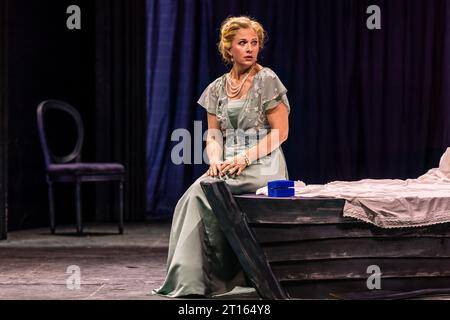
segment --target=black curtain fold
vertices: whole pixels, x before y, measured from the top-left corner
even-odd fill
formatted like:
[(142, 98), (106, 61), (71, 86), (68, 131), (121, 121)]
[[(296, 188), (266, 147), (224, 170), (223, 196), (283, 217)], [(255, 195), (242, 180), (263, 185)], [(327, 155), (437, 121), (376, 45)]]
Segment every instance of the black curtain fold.
[[(96, 117), (95, 121), (96, 135), (96, 161), (120, 162), (124, 165), (126, 170), (124, 210), (126, 220), (143, 220), (145, 211), (145, 198), (146, 166), (145, 161), (146, 139), (145, 85), (146, 73), (145, 61), (146, 43), (146, 0), (96, 0), (96, 7)], [(115, 203), (106, 200), (116, 196), (111, 188), (107, 186), (97, 186), (97, 194), (96, 221), (108, 221), (115, 217)]]
[[(95, 8), (91, 0), (42, 0), (38, 1), (22, 0), (8, 1), (7, 15), (8, 23), (6, 27), (0, 26), (0, 33), (8, 32), (8, 50), (1, 50), (1, 54), (8, 54), (8, 113), (7, 117), (1, 117), (1, 121), (8, 121), (8, 230), (13, 230), (49, 226), (47, 186), (45, 176), (45, 167), (42, 150), (39, 142), (36, 118), (36, 109), (39, 103), (47, 99), (65, 100), (79, 110), (84, 121), (86, 137), (82, 152), (84, 161), (93, 161), (94, 136), (93, 132), (94, 80), (94, 22)], [(68, 184), (58, 184), (55, 188), (56, 225), (71, 224), (75, 222), (74, 190)], [(67, 6), (74, 4), (80, 5), (82, 15), (81, 30), (69, 30), (66, 25), (67, 16)], [(70, 149), (70, 127), (51, 126), (53, 130), (52, 140), (60, 147), (65, 145)], [(93, 212), (93, 192), (89, 189), (93, 187), (86, 184), (83, 188), (83, 212), (85, 221), (91, 220)], [(70, 152), (62, 148), (54, 152), (62, 151)], [(1, 0), (1, 5), (5, 6), (5, 1)], [(7, 76), (2, 72), (0, 77)]]
[(7, 235), (7, 187), (8, 183), (7, 174), (7, 122), (8, 116), (7, 111), (7, 66), (8, 68), (7, 59), (7, 12), (8, 0), (2, 0), (0, 3), (0, 240), (6, 239)]

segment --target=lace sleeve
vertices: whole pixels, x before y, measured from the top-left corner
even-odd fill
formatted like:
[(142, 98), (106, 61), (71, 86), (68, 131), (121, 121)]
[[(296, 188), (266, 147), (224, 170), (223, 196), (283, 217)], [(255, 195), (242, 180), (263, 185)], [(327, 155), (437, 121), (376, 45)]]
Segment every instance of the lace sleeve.
[(266, 111), (276, 107), (282, 102), (286, 105), (288, 113), (290, 112), (290, 107), (288, 99), (286, 94), (287, 90), (276, 74), (272, 71), (270, 71), (263, 80), (262, 85), (262, 106), (264, 111)]
[(217, 80), (213, 82), (204, 90), (198, 101), (198, 105), (199, 104), (204, 108), (205, 108), (208, 113), (215, 114), (217, 113), (218, 96), (217, 91)]

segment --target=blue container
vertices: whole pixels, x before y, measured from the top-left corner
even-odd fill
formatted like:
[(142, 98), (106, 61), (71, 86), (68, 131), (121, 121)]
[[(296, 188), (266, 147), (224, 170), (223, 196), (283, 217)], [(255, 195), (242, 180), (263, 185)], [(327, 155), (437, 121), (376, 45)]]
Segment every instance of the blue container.
[(283, 189), (291, 187), (294, 187), (294, 181), (288, 180), (274, 180), (268, 182), (268, 189)]
[(291, 197), (295, 195), (295, 189), (293, 188), (288, 188), (284, 189), (268, 189), (268, 196), (271, 197)]
[(291, 197), (295, 195), (294, 182), (295, 181), (287, 180), (274, 180), (268, 182), (268, 196), (271, 197)]

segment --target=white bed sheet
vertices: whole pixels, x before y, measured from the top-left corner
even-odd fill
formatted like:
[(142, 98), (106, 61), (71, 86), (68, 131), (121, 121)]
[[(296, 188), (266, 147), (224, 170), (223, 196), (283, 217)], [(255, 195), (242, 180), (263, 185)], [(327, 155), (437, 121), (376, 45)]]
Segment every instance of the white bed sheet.
[[(323, 185), (306, 185), (298, 180), (295, 185), (295, 196), (307, 198), (312, 197), (318, 197), (341, 198), (346, 200), (343, 212), (344, 216), (362, 220), (384, 228), (416, 227), (450, 222), (450, 148), (447, 149), (440, 159), (439, 168), (432, 168), (425, 174), (415, 179), (400, 180), (396, 179), (366, 179), (358, 181), (336, 181)], [(257, 194), (267, 194), (267, 187), (257, 190)]]

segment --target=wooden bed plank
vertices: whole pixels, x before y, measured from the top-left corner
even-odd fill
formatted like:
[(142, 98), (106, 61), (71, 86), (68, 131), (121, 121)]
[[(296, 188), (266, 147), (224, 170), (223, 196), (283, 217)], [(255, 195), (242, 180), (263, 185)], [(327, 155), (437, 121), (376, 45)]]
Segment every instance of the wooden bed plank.
[(392, 259), (382, 258), (367, 258), (363, 259), (340, 259), (307, 261), (298, 261), (291, 263), (275, 263), (271, 264), (272, 270), (279, 281), (303, 280), (350, 279), (366, 279), (373, 273), (367, 273), (368, 266), (375, 265), (379, 267), (383, 278), (404, 277), (424, 277), (443, 276), (450, 277), (450, 258), (396, 258)]
[[(391, 297), (411, 297), (435, 290), (442, 292), (450, 292), (450, 231), (449, 224), (415, 228), (382, 229), (352, 218), (343, 218), (343, 208), (345, 201), (341, 199), (309, 198), (272, 198), (249, 195), (232, 196), (224, 182), (213, 179), (209, 182), (201, 184), (224, 232), (237, 255), (246, 273), (254, 284), (259, 294), (264, 298), (278, 297), (303, 298), (307, 299), (376, 297), (381, 298), (390, 294)], [(366, 274), (368, 265), (380, 265), (382, 290), (368, 291), (366, 280), (371, 274)]]
[(346, 238), (348, 239), (337, 239), (317, 240), (264, 245), (263, 248), (269, 262), (282, 261), (305, 260), (311, 260), (337, 258), (366, 258), (375, 257), (379, 258), (410, 257), (450, 257), (450, 239), (429, 238), (395, 239), (391, 238), (385, 239), (361, 238), (363, 239)]
[(351, 223), (361, 223), (357, 220), (352, 218), (347, 218), (342, 215), (345, 200), (341, 199), (310, 199), (288, 198), (259, 198), (236, 196), (235, 198), (242, 211), (246, 213), (248, 222), (252, 224), (326, 224)]
[(321, 225), (313, 224), (290, 225), (268, 224), (250, 224), (256, 238), (259, 243), (271, 243), (321, 239), (344, 238), (387, 238), (391, 237), (398, 238), (421, 238), (425, 237), (438, 238), (446, 238), (450, 237), (450, 228), (446, 225), (442, 224), (424, 227), (407, 228), (384, 229), (365, 223), (353, 223), (349, 224)]
[[(382, 299), (385, 296), (391, 295), (395, 292), (400, 293), (406, 293), (419, 290), (426, 290), (430, 292), (434, 289), (445, 289), (446, 292), (450, 292), (450, 277), (426, 277), (422, 278), (405, 278), (381, 279), (381, 290), (368, 290), (366, 280), (362, 279), (339, 280), (309, 281), (287, 282), (282, 282), (283, 287), (285, 288), (290, 298), (297, 299), (335, 299), (340, 297), (344, 298), (351, 295), (355, 299), (368, 299), (371, 295), (378, 299)], [(415, 295), (419, 296), (420, 293)]]

